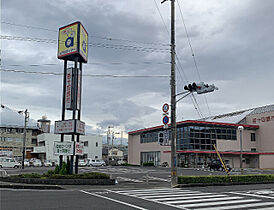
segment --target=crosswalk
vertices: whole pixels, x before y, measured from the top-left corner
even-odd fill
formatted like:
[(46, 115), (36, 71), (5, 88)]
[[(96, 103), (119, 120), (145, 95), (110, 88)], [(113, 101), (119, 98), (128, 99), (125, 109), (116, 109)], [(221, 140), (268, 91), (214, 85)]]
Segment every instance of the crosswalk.
[(267, 210), (274, 209), (274, 201), (269, 200), (265, 201), (257, 197), (250, 197), (238, 194), (224, 193), (217, 193), (205, 192), (181, 189), (161, 188), (163, 189), (122, 190), (123, 191), (110, 191), (115, 193), (133, 197), (162, 204), (180, 209), (214, 210), (225, 210), (238, 209)]
[(154, 172), (157, 170), (150, 170), (139, 168), (127, 168), (111, 167), (105, 166), (107, 167), (89, 167), (81, 168), (80, 170), (84, 172), (92, 171), (97, 172), (116, 174), (130, 174), (143, 173)]

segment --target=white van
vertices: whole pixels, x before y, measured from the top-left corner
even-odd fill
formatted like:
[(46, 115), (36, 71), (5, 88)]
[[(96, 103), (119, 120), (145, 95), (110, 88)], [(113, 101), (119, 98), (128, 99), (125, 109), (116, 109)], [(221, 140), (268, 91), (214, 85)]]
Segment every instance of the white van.
[(93, 159), (89, 160), (88, 166), (94, 166), (92, 167), (99, 166), (105, 166), (106, 164), (104, 160), (96, 160)]
[(0, 157), (0, 168), (17, 168), (21, 167), (21, 163), (17, 162), (15, 159), (6, 157)]

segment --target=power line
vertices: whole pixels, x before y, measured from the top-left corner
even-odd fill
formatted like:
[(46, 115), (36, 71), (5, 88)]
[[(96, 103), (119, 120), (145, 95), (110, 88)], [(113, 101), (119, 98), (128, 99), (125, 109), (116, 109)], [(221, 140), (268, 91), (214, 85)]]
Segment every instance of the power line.
[[(88, 77), (104, 77), (121, 78), (162, 78), (171, 77), (168, 75), (124, 75), (106, 74), (83, 74), (83, 76)], [(0, 71), (7, 72), (23, 73), (30, 74), (48, 75), (59, 76), (63, 75), (63, 73), (53, 72), (49, 72), (33, 71), (19, 70), (11, 69), (7, 69), (1, 68)]]
[[(158, 62), (144, 61), (142, 62), (115, 62), (105, 63), (93, 62), (85, 63), (85, 65), (139, 65), (149, 65), (153, 64), (162, 65), (170, 64), (170, 62)], [(48, 66), (52, 66), (63, 65), (60, 63), (61, 64), (55, 63), (44, 63), (40, 64), (14, 64), (2, 65), (2, 67), (4, 66), (17, 67), (26, 66), (33, 67)]]
[[(184, 19), (184, 18), (180, 5), (179, 0), (177, 2), (178, 6), (181, 16), (184, 27), (186, 34), (188, 42), (192, 55), (193, 60), (197, 74), (200, 81), (201, 82), (200, 72), (199, 71), (197, 63), (194, 52), (191, 42), (188, 32)], [(209, 116), (211, 116), (211, 112), (208, 104), (207, 98), (204, 94), (205, 103), (206, 101), (207, 108), (209, 112)]]
[[(117, 38), (108, 37), (104, 36), (93, 35), (89, 35), (89, 37), (91, 37), (105, 40), (110, 41), (122, 41), (132, 43), (141, 44), (152, 45), (169, 46), (169, 44), (158, 43), (154, 42), (145, 42), (133, 40)], [(50, 29), (41, 27), (33, 26), (22, 24), (17, 24), (4, 21), (1, 21), (1, 23), (5, 24), (19, 27), (23, 27), (32, 29), (45, 30), (45, 31), (58, 32), (58, 30)]]
[[(175, 54), (175, 55), (179, 65), (178, 72), (183, 82), (184, 80), (180, 72), (180, 68), (183, 73), (186, 80), (188, 82), (187, 76), (186, 75), (183, 69), (180, 61), (177, 55), (178, 53)], [(198, 103), (196, 103), (196, 105), (195, 104), (196, 100), (194, 94), (191, 94), (192, 97), (191, 97), (193, 105), (199, 116), (200, 118), (201, 116), (200, 112), (201, 113)], [(164, 20), (160, 10), (155, 0), (154, 1), (155, 5), (160, 16), (163, 24), (166, 30), (169, 37), (170, 37), (168, 28), (167, 27)], [(178, 67), (177, 63), (176, 66)], [(197, 105), (197, 107), (195, 106)]]
[[(146, 47), (142, 47), (130, 45), (121, 45), (102, 43), (88, 43), (89, 47), (90, 46), (101, 48), (109, 48), (121, 50), (131, 50), (145, 52), (154, 52), (165, 53), (169, 52), (169, 49), (159, 48)], [(55, 39), (48, 39), (32, 37), (11, 36), (6, 35), (2, 35), (1, 34), (0, 39), (9, 40), (23, 41), (38, 42), (53, 44), (56, 44), (58, 41)]]

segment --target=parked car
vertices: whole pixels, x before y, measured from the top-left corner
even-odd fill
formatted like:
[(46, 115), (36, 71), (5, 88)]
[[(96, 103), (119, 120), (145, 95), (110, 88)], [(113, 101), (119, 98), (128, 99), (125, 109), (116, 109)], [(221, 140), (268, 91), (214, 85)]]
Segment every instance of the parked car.
[(21, 163), (17, 162), (15, 159), (6, 157), (0, 157), (0, 168), (17, 168), (21, 167)]
[(43, 164), (45, 167), (52, 167), (53, 166), (52, 161), (48, 160), (45, 160)]
[(34, 167), (41, 167), (42, 165), (42, 164), (41, 160), (37, 159), (35, 159), (35, 161), (34, 159), (32, 163)]
[(127, 162), (123, 160), (118, 160), (117, 163), (119, 165), (125, 164)]
[(85, 159), (79, 159), (78, 166), (88, 166), (88, 161)]
[[(212, 162), (208, 164), (208, 168), (211, 170), (224, 170), (223, 166), (220, 160), (213, 160)], [(227, 168), (230, 172), (231, 168), (227, 163), (226, 165)]]
[(25, 159), (27, 160), (24, 160), (24, 165), (25, 167), (29, 167), (30, 165), (30, 164), (29, 160)]
[(90, 160), (88, 165), (91, 166), (105, 166), (106, 164), (104, 160)]

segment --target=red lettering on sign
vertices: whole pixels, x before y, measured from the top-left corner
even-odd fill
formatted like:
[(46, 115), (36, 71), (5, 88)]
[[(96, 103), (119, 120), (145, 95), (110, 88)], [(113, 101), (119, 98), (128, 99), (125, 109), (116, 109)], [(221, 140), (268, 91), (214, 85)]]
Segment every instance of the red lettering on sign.
[(261, 117), (261, 122), (265, 122), (265, 117)]
[(253, 123), (256, 123), (256, 118), (253, 118)]
[(267, 122), (271, 120), (270, 116), (267, 116), (266, 119)]

